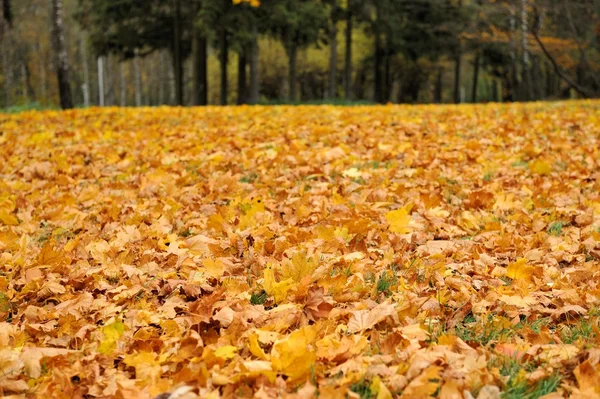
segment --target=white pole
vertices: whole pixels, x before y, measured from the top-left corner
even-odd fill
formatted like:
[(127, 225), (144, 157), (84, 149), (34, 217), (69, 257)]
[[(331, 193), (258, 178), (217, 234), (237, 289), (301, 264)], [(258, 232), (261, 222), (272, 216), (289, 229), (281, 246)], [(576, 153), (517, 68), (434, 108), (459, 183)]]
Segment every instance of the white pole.
[(104, 90), (104, 75), (103, 62), (103, 58), (101, 55), (97, 60), (98, 76), (99, 98), (99, 106), (103, 107), (105, 105)]

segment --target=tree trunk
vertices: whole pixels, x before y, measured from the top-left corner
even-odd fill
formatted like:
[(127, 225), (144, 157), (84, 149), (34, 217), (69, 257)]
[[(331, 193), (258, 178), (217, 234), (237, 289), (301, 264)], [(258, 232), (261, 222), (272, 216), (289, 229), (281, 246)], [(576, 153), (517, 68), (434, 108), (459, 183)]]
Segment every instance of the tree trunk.
[(456, 51), (455, 57), (454, 86), (453, 95), (454, 99), (454, 103), (459, 104), (461, 101), (461, 95), (460, 91), (461, 79), (462, 55), (462, 50), (459, 43), (459, 46)]
[(436, 78), (434, 93), (434, 102), (438, 104), (442, 104), (443, 83), (443, 73), (444, 71), (442, 67), (439, 67), (438, 72)]
[(472, 88), (471, 99), (473, 103), (477, 103), (477, 95), (479, 78), (480, 58), (480, 51), (476, 50), (474, 61), (473, 70), (473, 77)]
[(200, 32), (196, 30), (193, 35), (192, 40), (193, 73), (193, 101), (194, 105), (207, 105), (207, 43), (206, 38), (201, 36)]
[(140, 107), (142, 104), (142, 90), (140, 58), (136, 50), (136, 54), (134, 60), (134, 79), (135, 99), (135, 103), (136, 107)]
[(260, 90), (259, 69), (259, 58), (258, 35), (256, 21), (254, 21), (252, 27), (252, 41), (250, 49), (251, 50), (250, 57), (250, 84), (249, 97), (248, 99), (250, 104), (257, 104), (259, 101)]
[(82, 66), (84, 82), (82, 88), (84, 103), (84, 107), (90, 107), (91, 102), (90, 99), (90, 81), (88, 61), (87, 48), (87, 41), (84, 33), (82, 32), (80, 39), (80, 45)]
[(243, 48), (238, 55), (238, 77), (237, 98), (236, 105), (241, 105), (246, 103), (247, 93), (247, 82), (246, 71), (247, 61), (246, 52)]
[(288, 50), (288, 61), (289, 65), (288, 74), (288, 82), (289, 86), (288, 99), (289, 102), (295, 102), (297, 98), (296, 95), (296, 89), (297, 85), (296, 78), (297, 56), (297, 48), (295, 43), (291, 43)]
[(492, 94), (491, 92), (493, 102), (497, 102), (498, 100), (498, 94), (499, 92), (498, 87), (498, 83), (496, 79), (492, 79)]
[(376, 3), (376, 19), (374, 28), (375, 32), (375, 52), (374, 75), (374, 98), (375, 102), (379, 103), (383, 103), (382, 82), (383, 79), (382, 72), (383, 52), (381, 36), (381, 31), (380, 33), (381, 25), (380, 23), (381, 19), (381, 10), (377, 1)]
[(528, 0), (521, 0), (521, 35), (522, 57), (522, 69), (523, 99), (528, 100), (534, 100), (531, 69), (528, 36), (529, 31), (528, 26)]
[[(44, 60), (43, 54), (41, 50), (41, 45), (38, 44), (38, 55), (40, 59), (39, 71), (40, 75), (41, 95), (41, 101), (45, 103), (48, 99), (47, 71), (46, 66), (47, 66)], [(89, 92), (88, 94), (88, 103), (89, 101)], [(88, 88), (90, 87), (88, 82)]]
[[(159, 76), (158, 97), (158, 104), (163, 105), (165, 104), (165, 84), (168, 80), (168, 74), (165, 74), (164, 68), (161, 67), (160, 70)], [(158, 62), (162, 65), (163, 54), (159, 53), (157, 59), (158, 57)]]
[(391, 73), (391, 60), (392, 56), (390, 52), (389, 47), (386, 49), (384, 67), (384, 73), (383, 80), (384, 80), (382, 92), (383, 102), (386, 103), (390, 101), (392, 87), (393, 83)]
[(228, 63), (228, 43), (227, 32), (224, 26), (222, 26), (220, 34), (220, 71), (221, 75), (220, 80), (220, 105), (227, 105), (228, 79), (227, 69)]
[(121, 107), (125, 107), (127, 104), (127, 84), (126, 69), (126, 65), (125, 61), (121, 61), (120, 64), (120, 103)]
[[(5, 107), (7, 108), (11, 106), (11, 99), (12, 77), (12, 72), (10, 67), (9, 56), (9, 50), (4, 48), (1, 55), (2, 59), (2, 70), (4, 90), (5, 99)], [(3, 41), (3, 47), (8, 47), (7, 41)]]
[(345, 40), (345, 56), (344, 79), (344, 97), (346, 101), (352, 100), (352, 33), (353, 25), (352, 4), (352, 0), (348, 0), (347, 8), (348, 7), (346, 19)]
[(105, 105), (111, 106), (115, 104), (114, 93), (114, 83), (112, 78), (111, 69), (110, 55), (104, 57), (104, 71), (105, 89), (106, 87), (105, 94)]
[(518, 79), (518, 67), (517, 52), (518, 46), (517, 42), (516, 21), (516, 12), (515, 8), (511, 4), (510, 9), (510, 15), (509, 22), (511, 34), (511, 70), (509, 78), (510, 82), (510, 91), (504, 95), (504, 99), (510, 98), (510, 101), (517, 101), (518, 97), (517, 95), (519, 82)]
[(331, 99), (335, 99), (337, 96), (337, 15), (337, 0), (332, 0), (331, 23), (331, 28), (329, 34), (330, 50), (329, 65), (328, 88), (328, 97)]
[(105, 101), (104, 78), (104, 60), (103, 56), (99, 56), (97, 59), (97, 66), (98, 86), (98, 90), (99, 98), (98, 96), (99, 106), (101, 107), (105, 106)]
[(183, 89), (183, 64), (181, 46), (181, 9), (180, 0), (172, 0), (172, 6), (174, 11), (173, 16), (173, 49), (172, 53), (173, 59), (173, 64), (175, 79), (175, 97), (176, 105), (183, 106), (184, 104)]
[(52, 35), (53, 49), (56, 64), (60, 103), (62, 109), (68, 109), (73, 108), (73, 104), (70, 81), (68, 56), (65, 42), (63, 14), (63, 4), (62, 0), (51, 0), (52, 10)]

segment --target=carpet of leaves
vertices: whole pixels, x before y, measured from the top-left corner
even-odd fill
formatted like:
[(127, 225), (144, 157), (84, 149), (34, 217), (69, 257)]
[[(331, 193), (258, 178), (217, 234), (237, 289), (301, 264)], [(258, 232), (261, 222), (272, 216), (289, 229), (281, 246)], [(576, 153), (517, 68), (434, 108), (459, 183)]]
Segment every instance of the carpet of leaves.
[(0, 115), (0, 394), (15, 398), (222, 398), (245, 397), (268, 398), (474, 398), (599, 397), (600, 381), (600, 101), (522, 105), (334, 107), (268, 107), (119, 109), (115, 108)]

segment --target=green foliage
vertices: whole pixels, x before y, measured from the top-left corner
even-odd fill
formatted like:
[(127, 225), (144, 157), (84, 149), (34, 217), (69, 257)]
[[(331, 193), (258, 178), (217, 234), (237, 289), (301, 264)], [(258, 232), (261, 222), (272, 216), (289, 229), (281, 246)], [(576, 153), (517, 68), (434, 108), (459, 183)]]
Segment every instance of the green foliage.
[(39, 111), (43, 110), (56, 109), (53, 107), (48, 107), (44, 106), (37, 102), (28, 103), (21, 105), (17, 105), (6, 108), (0, 108), (0, 113), (10, 114), (19, 113), (30, 111)]
[(560, 333), (561, 339), (564, 343), (569, 344), (575, 343), (576, 341), (581, 340), (587, 343), (591, 342), (596, 336), (596, 333), (594, 327), (599, 328), (598, 318), (592, 320), (582, 319), (578, 321), (574, 324), (569, 327), (564, 328)]
[(266, 301), (268, 297), (268, 294), (263, 290), (262, 290), (258, 292), (255, 292), (251, 295), (250, 302), (253, 305), (263, 305)]
[(385, 272), (380, 275), (376, 286), (378, 294), (379, 293), (381, 293), (387, 296), (391, 295), (391, 287), (397, 283), (397, 278), (395, 275), (391, 277), (390, 278), (386, 272)]
[(358, 395), (359, 395), (360, 399), (369, 399), (374, 397), (375, 396), (371, 390), (370, 388), (371, 382), (365, 379), (363, 379), (359, 381), (355, 383), (354, 383), (350, 386), (350, 390)]
[(548, 229), (548, 234), (555, 236), (560, 236), (563, 232), (564, 223), (561, 221), (556, 221), (551, 224)]

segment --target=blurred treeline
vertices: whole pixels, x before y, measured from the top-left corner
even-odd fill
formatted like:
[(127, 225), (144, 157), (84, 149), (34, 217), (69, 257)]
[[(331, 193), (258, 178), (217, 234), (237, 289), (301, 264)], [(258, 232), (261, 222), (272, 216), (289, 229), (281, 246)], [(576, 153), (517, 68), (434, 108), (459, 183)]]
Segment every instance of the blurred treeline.
[(108, 105), (134, 106), (167, 104), (184, 105), (304, 102), (451, 103), (501, 101), (525, 101), (579, 97), (597, 97), (600, 91), (600, 0), (0, 0), (0, 107), (36, 103), (42, 106), (75, 106)]

